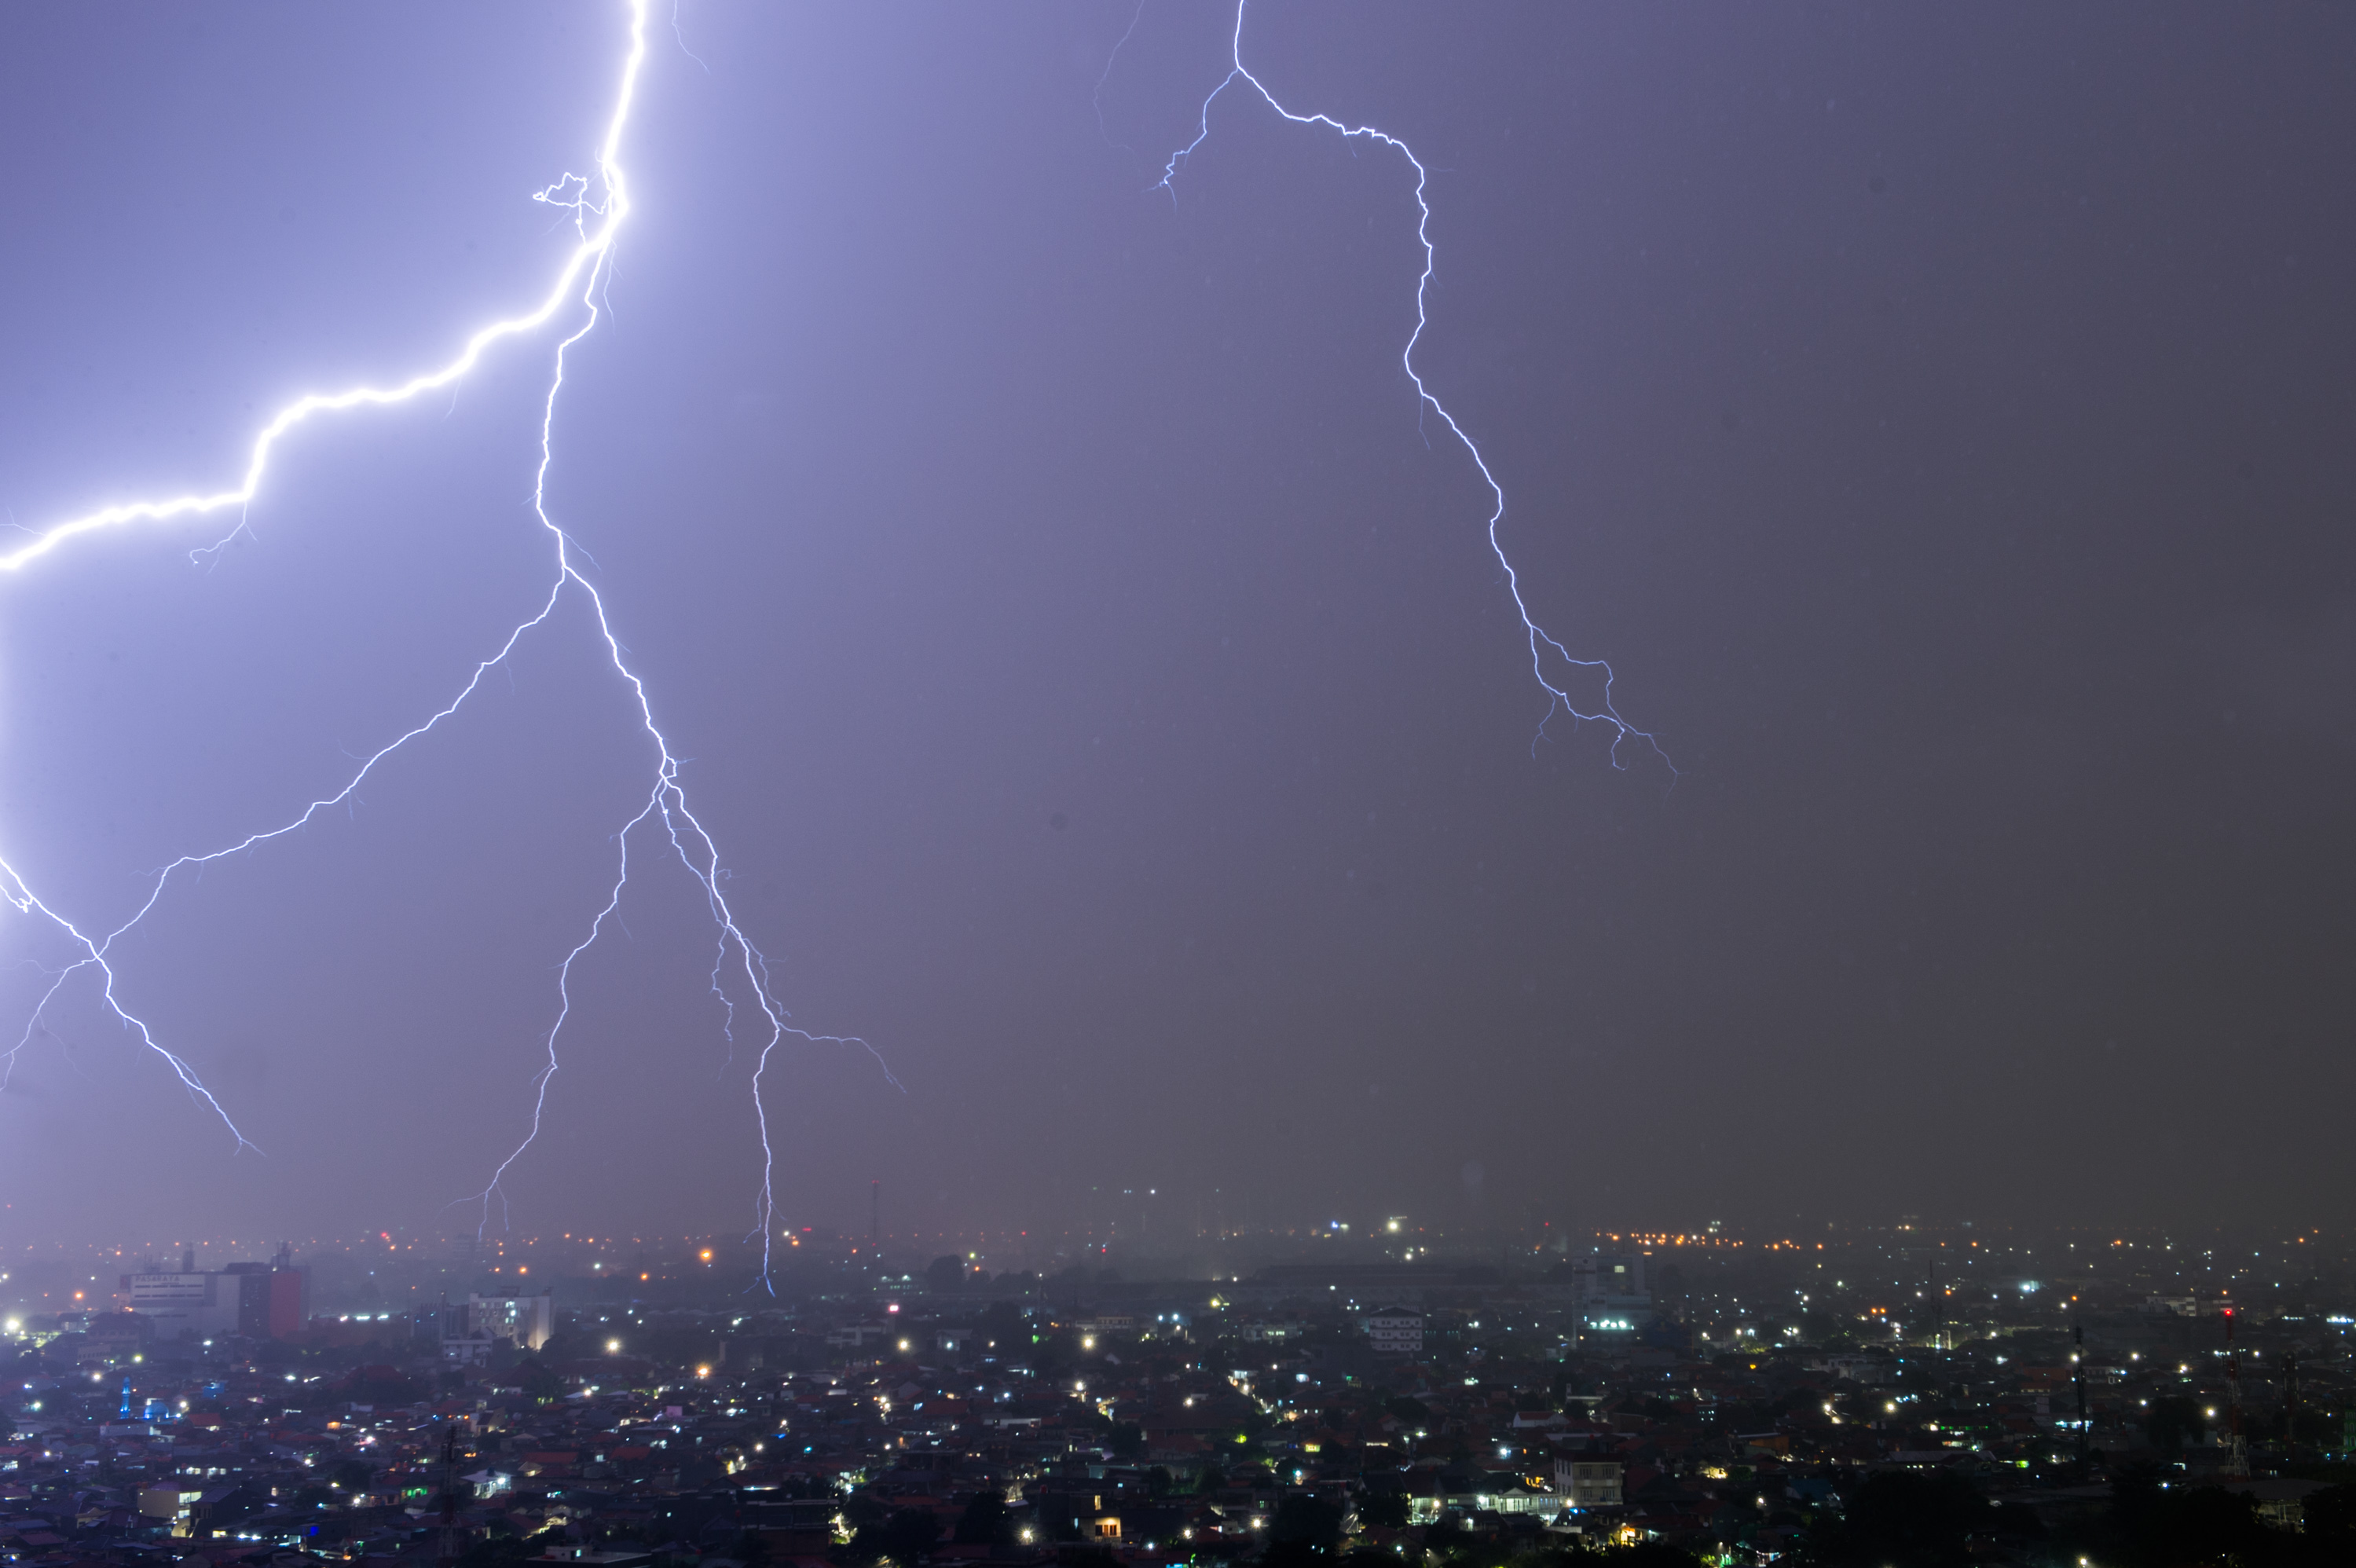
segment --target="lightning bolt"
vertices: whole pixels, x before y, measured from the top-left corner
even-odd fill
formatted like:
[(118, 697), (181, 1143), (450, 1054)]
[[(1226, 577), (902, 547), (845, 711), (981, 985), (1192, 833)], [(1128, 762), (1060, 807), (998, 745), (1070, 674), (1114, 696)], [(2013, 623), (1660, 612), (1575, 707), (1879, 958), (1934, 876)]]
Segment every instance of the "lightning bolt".
[[(557, 1012), (541, 1043), (546, 1058), (531, 1077), (529, 1128), (480, 1192), (459, 1202), (477, 1204), (486, 1228), (496, 1198), (505, 1218), (504, 1179), (541, 1135), (551, 1086), (560, 1069), (559, 1041), (573, 1011), (572, 971), (616, 917), (629, 882), (631, 836), (654, 829), (701, 886), (717, 937), (711, 987), (723, 1004), (732, 1047), (738, 996), (750, 997), (761, 1018), (762, 1037), (751, 1079), (751, 1098), (763, 1163), (755, 1209), (766, 1283), (775, 1229), (774, 1149), (762, 1090), (772, 1054), (787, 1039), (874, 1049), (857, 1036), (816, 1035), (794, 1026), (775, 994), (766, 959), (740, 926), (725, 896), (726, 875), (717, 843), (688, 802), (680, 759), (658, 722), (655, 703), (614, 632), (604, 596), (576, 564), (579, 548), (548, 513), (547, 489), (568, 353), (598, 326), (616, 242), (632, 209), (620, 155), (646, 58), (650, 0), (624, 0), (630, 26), (613, 107), (591, 176), (567, 174), (534, 199), (569, 212), (577, 238), (547, 291), (531, 309), (482, 326), (446, 361), (397, 383), (305, 395), (281, 408), (254, 435), (240, 483), (230, 489), (119, 502), (54, 523), (0, 556), (0, 572), (17, 575), (82, 536), (138, 524), (158, 524), (235, 512), (241, 530), (282, 442), (317, 416), (406, 403), (461, 381), (499, 344), (530, 337), (565, 317), (577, 321), (557, 344), (541, 416), (531, 508), (552, 547), (552, 579), (535, 611), (514, 627), (445, 705), (364, 758), (339, 790), (311, 802), (293, 818), (209, 852), (184, 855), (156, 872), (145, 899), (127, 921), (102, 935), (88, 932), (36, 894), (15, 865), (0, 855), (0, 898), (62, 931), (80, 955), (52, 974), (16, 1045), (4, 1053), (7, 1069), (43, 1027), (43, 1015), (62, 987), (81, 971), (97, 972), (102, 1002), (227, 1128), (240, 1151), (254, 1147), (190, 1065), (122, 1001), (112, 954), (117, 942), (142, 922), (178, 876), (298, 832), (324, 811), (346, 803), (378, 767), (451, 718), (528, 635), (549, 620), (569, 592), (585, 597), (612, 671), (628, 689), (653, 762), (645, 802), (616, 835), (616, 872), (605, 902), (556, 969)], [(899, 1086), (877, 1054), (885, 1079)]]
[[(1426, 383), (1415, 366), (1414, 354), (1428, 328), (1427, 295), (1434, 273), (1435, 249), (1430, 235), (1429, 171), (1406, 141), (1372, 125), (1352, 126), (1323, 113), (1300, 113), (1285, 106), (1242, 61), (1241, 47), (1248, 0), (1237, 0), (1231, 42), (1231, 70), (1203, 102), (1196, 138), (1172, 155), (1154, 188), (1176, 199), (1176, 178), (1193, 154), (1209, 138), (1211, 105), (1238, 81), (1245, 84), (1272, 111), (1291, 124), (1329, 128), (1348, 141), (1362, 138), (1397, 151), (1413, 171), (1418, 238), (1424, 263), (1416, 286), (1416, 324), (1401, 352), (1401, 364), (1417, 394), (1419, 408), (1437, 416), (1469, 455), (1492, 496), (1493, 509), (1486, 521), (1487, 537), (1526, 632), (1534, 677), (1549, 700), (1532, 742), (1533, 753), (1558, 711), (1575, 721), (1603, 723), (1614, 731), (1609, 756), (1615, 769), (1625, 769), (1620, 748), (1630, 740), (1643, 743), (1671, 770), (1672, 789), (1678, 773), (1652, 734), (1633, 727), (1618, 713), (1612, 698), (1613, 671), (1607, 660), (1577, 658), (1532, 615), (1517, 573), (1503, 544), (1499, 530), (1506, 510), (1506, 496), (1476, 443)], [(1568, 691), (1547, 677), (1545, 655), (1548, 649), (1571, 667), (1601, 672), (1603, 702), (1595, 712), (1581, 711)]]

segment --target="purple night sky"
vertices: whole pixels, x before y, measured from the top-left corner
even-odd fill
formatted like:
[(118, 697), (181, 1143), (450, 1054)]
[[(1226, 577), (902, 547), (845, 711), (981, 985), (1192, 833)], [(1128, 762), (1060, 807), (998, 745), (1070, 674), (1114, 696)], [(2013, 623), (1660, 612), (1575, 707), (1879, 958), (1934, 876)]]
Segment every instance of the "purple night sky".
[[(549, 512), (580, 543), (795, 1023), (880, 1050), (787, 1043), (769, 1073), (781, 1220), (859, 1223), (877, 1177), (893, 1220), (939, 1226), (1072, 1224), (1150, 1184), (1194, 1210), (1676, 1222), (1886, 1215), (2156, 1220), (2345, 1208), (2356, 782), (2356, 367), (2355, 13), (2330, 7), (1289, 4), (1250, 9), (1245, 55), (1286, 103), (1398, 134), (1429, 165), (1437, 269), (1419, 366), (1505, 486), (1505, 537), (1535, 613), (1579, 655), (1612, 660), (1619, 707), (1680, 769), (1546, 714), (1483, 525), (1487, 491), (1400, 371), (1420, 260), (1406, 163), (1227, 93), (1171, 194), (1151, 188), (1226, 70), (1231, 10), (1155, 0), (1099, 6), (766, 5), (664, 1), (622, 157), (636, 205), (556, 413)], [(24, 6), (0, 16), (0, 180), (10, 193), (0, 339), (0, 520), (30, 531), (114, 499), (234, 485), (254, 428), (300, 392), (406, 377), (541, 295), (575, 236), (532, 192), (592, 165), (626, 39), (625, 5)], [(527, 1127), (561, 962), (601, 906), (655, 758), (576, 594), (447, 723), (304, 831), (177, 882), (113, 954), (122, 990), (265, 1152), (242, 1152), (76, 976), (43, 1015), (0, 1094), (0, 1240), (472, 1229), (465, 1205)], [(243, 537), (196, 564), (233, 517), (93, 534), (0, 583), (0, 853), (63, 915), (106, 930), (135, 910), (156, 866), (283, 822), (449, 698), (547, 595), (552, 557), (530, 504), (555, 328), (498, 349), (451, 394), (316, 421), (282, 446)], [(519, 1230), (743, 1225), (759, 1181), (745, 1023), (724, 1038), (702, 890), (642, 829), (619, 921), (581, 961), (546, 1133), (505, 1184)], [(67, 945), (1, 907), (0, 1046), (20, 1031)]]

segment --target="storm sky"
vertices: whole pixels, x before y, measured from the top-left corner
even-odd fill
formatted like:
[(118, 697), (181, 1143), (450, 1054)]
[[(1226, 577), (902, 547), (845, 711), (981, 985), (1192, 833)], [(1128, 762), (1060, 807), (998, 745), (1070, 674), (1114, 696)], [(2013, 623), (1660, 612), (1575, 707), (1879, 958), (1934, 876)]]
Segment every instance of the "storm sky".
[[(1225, 95), (1171, 192), (1151, 188), (1226, 70), (1230, 12), (1204, 6), (796, 6), (690, 2), (659, 19), (625, 155), (637, 206), (557, 411), (550, 510), (583, 546), (796, 1023), (876, 1047), (792, 1047), (770, 1070), (781, 1219), (861, 1226), (879, 1178), (887, 1227), (1070, 1226), (1141, 1213), (1162, 1226), (1408, 1212), (1444, 1224), (1793, 1224), (1844, 1218), (2335, 1222), (2348, 1207), (2356, 646), (2353, 14), (2326, 5), (1255, 5), (1245, 58), (1283, 101), (1404, 136), (1429, 165), (1438, 266), (1419, 365), (1506, 488), (1504, 536), (1532, 606), (1676, 765), (1547, 714), (1483, 527), (1487, 492), (1401, 372), (1420, 259), (1405, 161)], [(18, 7), (0, 16), (0, 504), (27, 529), (123, 497), (233, 484), (253, 427), (289, 396), (438, 363), (477, 323), (538, 298), (573, 236), (530, 193), (592, 161), (625, 41), (620, 5)], [(74, 978), (0, 1093), (0, 1241), (472, 1229), (466, 1204), (526, 1128), (560, 961), (602, 903), (654, 759), (575, 594), (443, 729), (373, 775), (349, 811), (174, 886), (116, 954), (122, 995), (212, 1085), (262, 1153), (242, 1152)], [(448, 698), (548, 591), (553, 562), (528, 508), (553, 332), (501, 349), (452, 395), (315, 424), (288, 445), (238, 542), (191, 563), (234, 519), (93, 537), (0, 585), (0, 852), (61, 914), (112, 929), (163, 863), (282, 822)], [(581, 964), (543, 1137), (506, 1184), (518, 1230), (723, 1228), (749, 1220), (760, 1163), (746, 1094), (753, 1033), (724, 1038), (701, 891), (642, 832), (618, 925)], [(66, 944), (9, 913), (0, 1028), (13, 1040)]]

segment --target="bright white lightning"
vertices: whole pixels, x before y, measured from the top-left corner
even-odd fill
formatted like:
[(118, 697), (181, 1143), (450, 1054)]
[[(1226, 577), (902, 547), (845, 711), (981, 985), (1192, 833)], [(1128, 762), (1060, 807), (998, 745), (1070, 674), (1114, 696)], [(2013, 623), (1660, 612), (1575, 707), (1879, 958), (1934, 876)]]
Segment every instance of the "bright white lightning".
[[(1429, 171), (1405, 141), (1373, 126), (1350, 126), (1323, 113), (1298, 113), (1283, 105), (1241, 59), (1241, 40), (1248, 0), (1237, 0), (1231, 42), (1231, 70), (1203, 103), (1197, 137), (1172, 155), (1155, 188), (1169, 191), (1175, 200), (1174, 184), (1183, 165), (1208, 137), (1211, 103), (1238, 81), (1246, 83), (1280, 116), (1291, 124), (1329, 127), (1346, 139), (1364, 137), (1398, 151), (1415, 173), (1414, 195), (1419, 215), (1417, 237), (1424, 256), (1416, 293), (1416, 324), (1401, 352), (1401, 363), (1418, 395), (1419, 404), (1438, 416), (1466, 450), (1492, 494), (1493, 509), (1486, 524), (1488, 539), (1526, 633), (1534, 676), (1549, 698), (1549, 707), (1538, 725), (1538, 738), (1556, 712), (1611, 725), (1614, 733), (1610, 753), (1614, 768), (1625, 768), (1619, 752), (1623, 741), (1642, 740), (1670, 769), (1673, 782), (1677, 772), (1652, 734), (1634, 728), (1617, 713), (1612, 695), (1613, 671), (1606, 660), (1578, 659), (1534, 618), (1524, 596), (1517, 572), (1505, 552), (1498, 532), (1505, 511), (1505, 495), (1477, 445), (1429, 388), (1415, 367), (1414, 352), (1428, 327), (1427, 297), (1434, 269), (1435, 249), (1429, 233), (1431, 211), (1427, 197)], [(1581, 712), (1568, 692), (1547, 677), (1544, 654), (1548, 648), (1571, 667), (1601, 671), (1603, 703), (1597, 712)]]
[(17, 574), (80, 535), (140, 522), (162, 522), (244, 509), (259, 494), (280, 441), (316, 415), (404, 403), (461, 381), (496, 344), (533, 334), (571, 310), (580, 311), (579, 324), (559, 342), (542, 412), (532, 509), (552, 546), (552, 579), (536, 611), (514, 628), (445, 706), (367, 757), (339, 791), (312, 802), (291, 820), (208, 853), (185, 855), (159, 870), (145, 899), (126, 922), (102, 936), (91, 936), (36, 895), (11, 864), (0, 857), (0, 894), (23, 913), (41, 915), (67, 935), (83, 955), (53, 975), (16, 1047), (4, 1053), (10, 1065), (41, 1026), (42, 1013), (73, 974), (92, 968), (102, 977), (102, 1000), (231, 1132), (240, 1149), (253, 1147), (190, 1067), (120, 1001), (109, 956), (115, 943), (152, 911), (177, 874), (247, 851), (301, 829), (324, 811), (348, 801), (379, 764), (452, 715), (528, 634), (549, 619), (570, 587), (585, 596), (612, 667), (629, 689), (655, 759), (647, 800), (616, 836), (618, 865), (609, 897), (558, 969), (558, 1010), (543, 1041), (547, 1058), (533, 1076), (530, 1128), (477, 1197), (486, 1223), (506, 1175), (539, 1136), (551, 1082), (559, 1069), (558, 1039), (572, 1011), (571, 971), (616, 912), (629, 876), (628, 836), (653, 819), (702, 890), (718, 935), (712, 984), (733, 1022), (736, 1006), (723, 975), (734, 965), (767, 1026), (751, 1079), (753, 1106), (764, 1162), (756, 1210), (766, 1279), (775, 1216), (774, 1155), (761, 1090), (773, 1050), (789, 1035), (807, 1041), (866, 1046), (853, 1036), (816, 1036), (793, 1026), (773, 993), (765, 957), (734, 920), (717, 844), (688, 803), (678, 758), (659, 727), (647, 686), (627, 662), (598, 590), (575, 565), (575, 546), (547, 511), (546, 491), (566, 356), (601, 320), (600, 289), (609, 271), (615, 242), (632, 209), (619, 155), (645, 60), (649, 0), (625, 0), (631, 23), (616, 94), (592, 177), (567, 175), (535, 199), (572, 211), (578, 238), (544, 297), (530, 311), (483, 326), (445, 363), (390, 387), (366, 386), (302, 397), (279, 411), (256, 435), (236, 489), (120, 502), (53, 524), (0, 557), (0, 571)]

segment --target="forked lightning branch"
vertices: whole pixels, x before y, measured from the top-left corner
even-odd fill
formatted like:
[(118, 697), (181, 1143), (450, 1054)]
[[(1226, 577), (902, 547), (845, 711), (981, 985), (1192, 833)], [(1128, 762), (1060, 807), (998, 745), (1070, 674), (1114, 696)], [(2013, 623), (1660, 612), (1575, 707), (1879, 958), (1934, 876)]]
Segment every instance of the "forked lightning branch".
[[(70, 958), (52, 972), (14, 1045), (0, 1051), (8, 1068), (36, 1036), (50, 1006), (71, 986), (86, 985), (244, 1149), (251, 1146), (230, 1111), (153, 1024), (124, 999), (117, 947), (169, 895), (210, 863), (266, 846), (345, 802), (382, 765), (454, 715), (527, 637), (548, 621), (569, 594), (580, 596), (593, 614), (605, 660), (634, 702), (648, 768), (643, 802), (617, 832), (614, 877), (604, 902), (557, 967), (553, 1014), (530, 1089), (529, 1125), (474, 1197), (487, 1225), (509, 1172), (540, 1135), (571, 1009), (573, 968), (614, 922), (629, 882), (634, 841), (676, 859), (701, 888), (714, 929), (711, 983), (731, 1023), (747, 1003), (759, 1014), (760, 1047), (752, 1076), (752, 1116), (764, 1159), (754, 1216), (766, 1262), (776, 1221), (775, 1149), (762, 1090), (775, 1051), (787, 1039), (868, 1047), (855, 1036), (814, 1035), (794, 1025), (776, 998), (764, 958), (730, 908), (719, 845), (688, 801), (678, 757), (659, 721), (656, 701), (616, 639), (603, 596), (577, 564), (577, 548), (546, 505), (568, 355), (602, 320), (601, 291), (633, 208), (621, 156), (646, 59), (649, 0), (624, 0), (627, 29), (609, 118), (588, 175), (567, 174), (534, 197), (568, 213), (576, 237), (545, 293), (527, 310), (477, 328), (448, 358), (403, 380), (305, 395), (279, 409), (255, 435), (235, 486), (116, 502), (41, 527), (0, 557), (0, 575), (21, 578), (83, 537), (108, 531), (228, 521), (232, 535), (268, 483), (276, 452), (316, 420), (406, 403), (459, 383), (490, 355), (545, 343), (550, 363), (530, 495), (549, 553), (546, 587), (445, 703), (361, 759), (338, 790), (231, 842), (177, 858), (157, 871), (134, 913), (112, 929), (83, 925), (51, 890), (37, 890), (0, 846), (0, 897), (64, 938)], [(1434, 265), (1427, 168), (1404, 141), (1384, 131), (1289, 110), (1243, 62), (1244, 6), (1237, 5), (1228, 71), (1203, 105), (1199, 134), (1172, 158), (1157, 188), (1172, 191), (1189, 157), (1209, 138), (1214, 104), (1238, 84), (1285, 121), (1378, 144), (1398, 154), (1412, 172), (1416, 232), (1424, 260), (1401, 363), (1419, 405), (1440, 421), (1471, 457), (1492, 499), (1485, 532), (1526, 632), (1532, 670), (1554, 714), (1610, 726), (1614, 767), (1625, 740), (1660, 751), (1650, 735), (1626, 723), (1612, 705), (1609, 664), (1576, 658), (1534, 618), (1500, 535), (1506, 496), (1478, 446), (1420, 377), (1413, 355), (1428, 326), (1426, 302)], [(1547, 671), (1547, 656), (1596, 673), (1603, 687), (1601, 705), (1584, 711)]]

